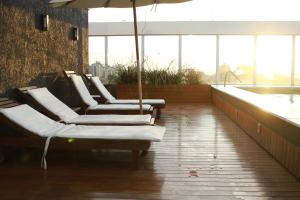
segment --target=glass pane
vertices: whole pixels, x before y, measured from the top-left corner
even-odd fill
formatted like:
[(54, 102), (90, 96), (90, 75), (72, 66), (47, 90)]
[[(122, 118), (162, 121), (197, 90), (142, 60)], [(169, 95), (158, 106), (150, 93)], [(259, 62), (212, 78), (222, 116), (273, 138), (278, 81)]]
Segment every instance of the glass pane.
[(257, 84), (266, 84), (289, 85), (291, 80), (290, 78), (291, 74), (292, 49), (292, 36), (258, 36), (257, 39)]
[(90, 35), (89, 40), (89, 73), (93, 74), (94, 76), (98, 76), (105, 82), (107, 82), (107, 73), (104, 73), (108, 70), (105, 70), (105, 38), (103, 37), (98, 36), (92, 37)]
[(91, 65), (97, 62), (99, 62), (102, 64), (106, 63), (105, 62), (105, 42), (104, 37), (96, 36), (90, 36), (89, 39), (89, 64)]
[(300, 85), (300, 36), (296, 36), (295, 45), (295, 75), (294, 77), (295, 85)]
[(233, 84), (252, 84), (253, 80), (253, 68), (254, 36), (220, 36), (219, 41), (219, 60), (218, 79), (218, 83), (223, 83), (225, 79), (226, 74), (229, 70), (233, 72), (239, 79), (235, 78), (233, 74), (228, 74), (226, 83)]
[[(136, 58), (135, 43), (134, 36), (111, 36), (109, 37), (108, 38), (108, 65), (113, 66), (117, 65), (118, 64), (127, 65), (131, 65), (135, 63), (136, 62)], [(141, 46), (140, 43), (140, 37), (139, 40), (139, 46)]]
[(178, 36), (145, 36), (145, 58), (144, 65), (145, 69), (161, 69), (161, 68), (173, 70), (178, 70)]
[(194, 69), (203, 73), (204, 73), (203, 77), (203, 81), (206, 83), (214, 83), (215, 79), (216, 65), (216, 37), (214, 36), (182, 36), (182, 68), (185, 69)]

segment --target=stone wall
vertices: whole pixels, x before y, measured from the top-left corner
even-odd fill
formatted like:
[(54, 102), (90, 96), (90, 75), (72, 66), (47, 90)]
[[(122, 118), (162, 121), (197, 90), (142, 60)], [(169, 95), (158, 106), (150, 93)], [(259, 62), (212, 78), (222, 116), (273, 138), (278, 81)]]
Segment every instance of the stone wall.
[[(0, 96), (13, 96), (13, 88), (32, 85), (45, 86), (61, 97), (65, 96), (67, 88), (63, 77), (62, 70), (74, 70), (78, 72), (86, 71), (88, 68), (88, 10), (51, 8), (47, 4), (49, 0), (0, 0)], [(42, 14), (49, 14), (49, 31), (41, 31)], [(72, 40), (72, 27), (78, 27), (79, 31), (79, 41)]]

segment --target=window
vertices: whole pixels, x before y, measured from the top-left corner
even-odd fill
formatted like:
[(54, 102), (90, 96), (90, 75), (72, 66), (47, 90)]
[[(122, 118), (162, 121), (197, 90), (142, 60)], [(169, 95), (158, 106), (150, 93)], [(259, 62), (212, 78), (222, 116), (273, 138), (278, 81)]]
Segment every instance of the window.
[(296, 36), (295, 41), (295, 67), (294, 80), (295, 85), (300, 85), (300, 36)]
[(257, 36), (257, 74), (256, 78), (257, 80), (257, 84), (265, 84), (269, 85), (273, 84), (282, 85), (290, 85), (291, 81), (291, 73), (292, 51), (292, 36)]
[[(223, 35), (219, 37), (219, 62), (217, 78), (219, 85), (223, 83), (227, 71), (230, 70), (234, 72), (244, 84), (252, 84), (254, 79), (254, 59), (256, 56), (256, 70), (255, 79), (257, 84), (264, 85), (290, 85), (291, 81), (293, 38), (287, 35), (283, 36), (274, 35), (270, 36), (257, 36), (256, 43), (256, 52), (254, 48), (254, 36), (238, 35)], [(198, 71), (203, 78), (203, 82), (211, 84), (216, 80), (216, 35), (182, 35), (181, 64), (181, 69), (192, 69)], [(142, 51), (141, 37), (139, 38), (141, 62), (144, 61), (144, 69), (168, 69), (172, 71), (178, 71), (179, 67), (179, 35), (174, 36), (144, 36), (144, 60), (142, 58)], [(108, 49), (107, 51), (108, 65), (113, 67), (118, 64), (129, 65), (134, 64), (136, 60), (135, 49), (135, 42), (133, 36), (108, 36)], [(90, 72), (99, 76), (103, 74), (103, 69), (109, 66), (104, 66), (105, 60), (105, 37), (101, 36), (89, 36), (89, 54)], [(295, 45), (295, 68), (294, 79), (296, 85), (300, 85), (300, 36), (296, 36)], [(227, 80), (228, 84), (240, 84), (233, 76), (229, 76)]]
[[(120, 64), (125, 65), (130, 65), (135, 64), (136, 60), (135, 41), (134, 36), (111, 36), (109, 37), (108, 38), (108, 65), (113, 66)], [(139, 46), (141, 46), (140, 43), (140, 37), (139, 40)]]
[(254, 58), (253, 60), (254, 50), (254, 36), (227, 36), (220, 36), (219, 41), (219, 58), (218, 81), (219, 83), (223, 83), (225, 78), (226, 73), (230, 70), (236, 74), (240, 81), (231, 75), (228, 75), (227, 83), (232, 84), (252, 84), (253, 80), (253, 64)]
[(203, 73), (203, 81), (207, 83), (212, 83), (215, 81), (216, 63), (216, 36), (182, 36), (182, 68), (185, 69), (194, 69)]
[(145, 36), (145, 48), (144, 65), (145, 69), (160, 69), (162, 68), (172, 70), (178, 70), (178, 36)]
[(105, 64), (105, 41), (104, 37), (96, 36), (90, 36), (89, 39), (89, 64), (91, 65), (96, 63), (97, 62), (102, 63), (100, 64)]

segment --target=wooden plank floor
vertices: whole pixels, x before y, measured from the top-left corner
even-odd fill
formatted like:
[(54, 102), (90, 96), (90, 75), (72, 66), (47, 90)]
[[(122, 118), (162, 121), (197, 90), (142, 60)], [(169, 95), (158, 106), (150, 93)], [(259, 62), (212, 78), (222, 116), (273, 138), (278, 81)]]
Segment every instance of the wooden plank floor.
[(5, 163), (0, 166), (0, 199), (112, 199), (218, 199), (222, 200), (233, 199), (300, 199), (300, 182), (290, 174), (267, 153), (262, 149), (219, 110), (209, 105), (168, 105), (168, 108), (164, 110), (159, 124), (167, 126), (167, 131), (164, 142), (153, 144), (148, 155), (141, 160), (140, 170), (136, 171), (132, 170), (128, 161), (130, 157), (129, 152), (104, 151), (82, 152), (51, 152), (51, 146), (48, 158), (48, 172), (39, 169), (39, 154), (31, 151), (13, 152)]

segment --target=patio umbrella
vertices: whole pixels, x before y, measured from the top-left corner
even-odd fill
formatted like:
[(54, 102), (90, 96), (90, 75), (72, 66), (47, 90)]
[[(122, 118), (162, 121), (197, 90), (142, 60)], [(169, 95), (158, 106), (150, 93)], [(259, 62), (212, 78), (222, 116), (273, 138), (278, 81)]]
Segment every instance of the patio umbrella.
[(141, 74), (140, 63), (139, 54), (138, 35), (137, 26), (136, 7), (143, 6), (152, 5), (150, 4), (171, 3), (179, 3), (189, 1), (191, 0), (52, 0), (48, 3), (53, 7), (61, 7), (80, 8), (84, 9), (95, 8), (103, 7), (122, 8), (133, 8), (134, 26), (135, 41), (136, 53), (136, 62), (138, 74), (138, 87), (139, 99), (140, 113), (143, 114), (142, 105), (142, 93)]

